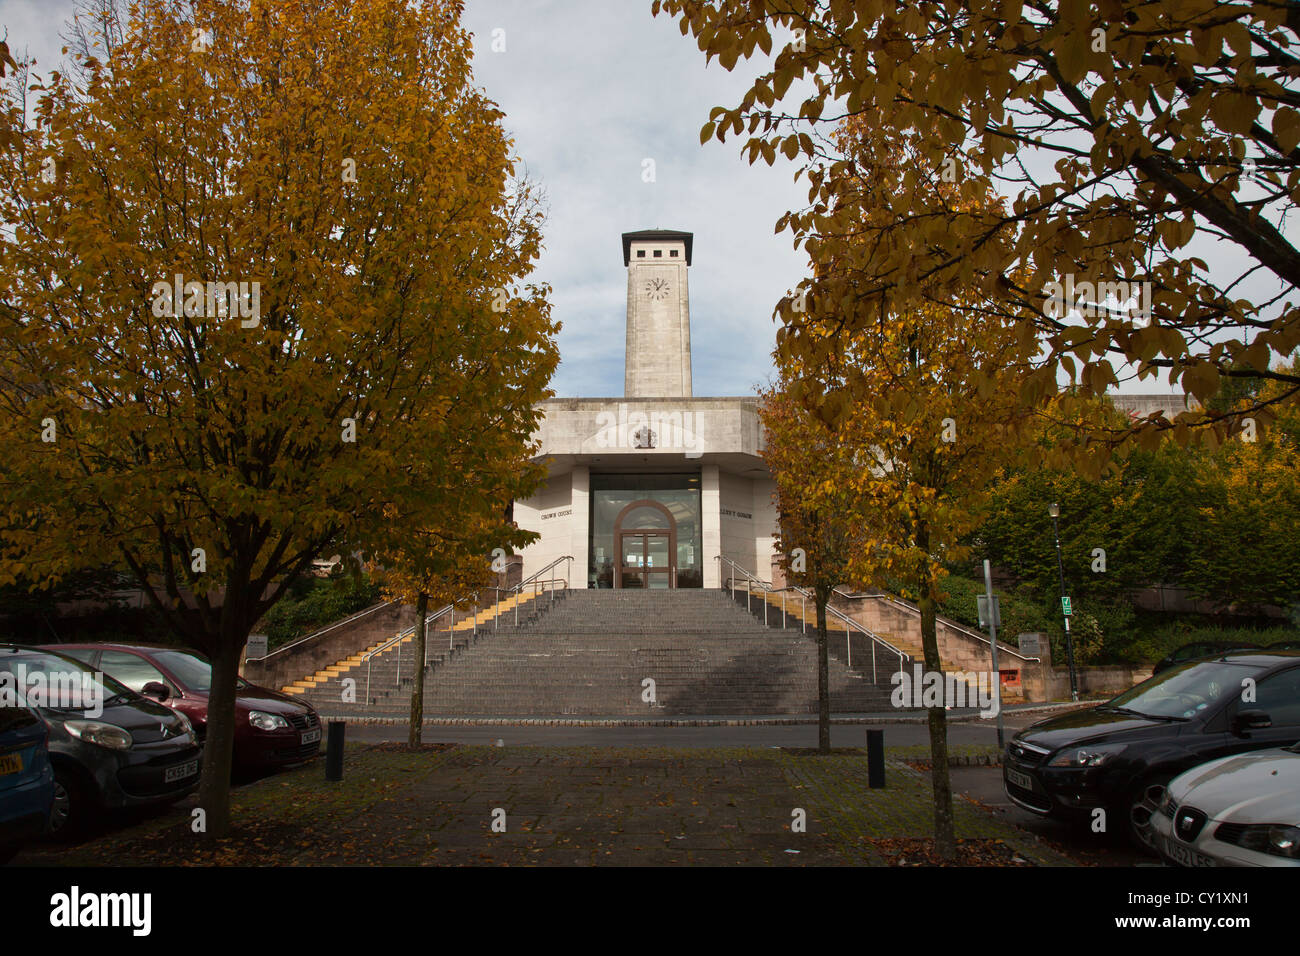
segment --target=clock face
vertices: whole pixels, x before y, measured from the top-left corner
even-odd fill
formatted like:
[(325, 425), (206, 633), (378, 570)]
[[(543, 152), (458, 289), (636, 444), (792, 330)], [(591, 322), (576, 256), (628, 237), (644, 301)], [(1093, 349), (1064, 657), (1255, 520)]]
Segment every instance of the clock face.
[(669, 293), (669, 288), (667, 280), (660, 278), (656, 278), (646, 282), (646, 290), (649, 297), (653, 300), (661, 300), (667, 297)]

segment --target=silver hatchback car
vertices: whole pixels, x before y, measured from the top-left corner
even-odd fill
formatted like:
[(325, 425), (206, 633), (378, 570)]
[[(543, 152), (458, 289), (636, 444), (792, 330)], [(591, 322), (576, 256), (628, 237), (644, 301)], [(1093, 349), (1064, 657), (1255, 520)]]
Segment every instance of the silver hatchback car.
[(1157, 850), (1166, 861), (1183, 866), (1300, 866), (1300, 743), (1286, 748), (1273, 748), (1214, 760), (1184, 773), (1170, 781), (1157, 812), (1151, 815), (1149, 826)]

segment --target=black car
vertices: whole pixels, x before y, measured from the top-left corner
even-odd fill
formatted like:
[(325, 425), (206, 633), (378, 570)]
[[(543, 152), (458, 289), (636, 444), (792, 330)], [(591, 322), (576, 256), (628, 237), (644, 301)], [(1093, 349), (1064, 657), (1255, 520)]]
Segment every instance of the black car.
[(1138, 845), (1147, 845), (1146, 823), (1163, 795), (1164, 785), (1175, 776), (1208, 760), (1258, 749), (1291, 745), (1300, 741), (1300, 652), (1261, 650), (1237, 652), (1172, 667), (1102, 705), (1045, 719), (1019, 732), (1009, 743), (1004, 758), (1004, 790), (1015, 803), (1038, 815), (1089, 821), (1098, 807), (1104, 809), (1111, 830), (1121, 823)]
[(1232, 643), (1228, 642), (1204, 641), (1190, 643), (1179, 647), (1157, 663), (1152, 672), (1153, 676), (1175, 665), (1206, 657), (1221, 655), (1232, 651), (1258, 649), (1260, 645), (1249, 642)]
[(8, 672), (49, 727), (48, 750), (54, 773), (54, 802), (49, 825), (54, 836), (67, 837), (80, 832), (99, 810), (137, 807), (172, 802), (190, 793), (199, 783), (201, 751), (188, 719), (166, 707), (134, 692), (117, 681), (72, 658), (43, 649), (0, 644), (0, 669)]

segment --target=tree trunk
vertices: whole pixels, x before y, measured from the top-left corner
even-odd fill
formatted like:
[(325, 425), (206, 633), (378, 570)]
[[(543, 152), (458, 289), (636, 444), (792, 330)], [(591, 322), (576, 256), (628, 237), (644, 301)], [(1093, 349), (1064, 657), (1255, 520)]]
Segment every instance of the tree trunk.
[(417, 598), (416, 611), (414, 663), (415, 668), (412, 695), (410, 705), (410, 720), (408, 738), (408, 745), (413, 748), (420, 746), (422, 741), (424, 682), (426, 653), (428, 594), (420, 591)]
[[(928, 708), (927, 719), (930, 741), (936, 853), (944, 860), (955, 860), (956, 846), (946, 732), (946, 712), (941, 698), (941, 706)], [(942, 682), (942, 665), (937, 646), (936, 615), (935, 605), (928, 581), (925, 581), (918, 601), (921, 617), (922, 640), (927, 674), (939, 674)]]
[(217, 838), (227, 835), (231, 827), (230, 790), (235, 730), (235, 706), (239, 660), (247, 638), (223, 633), (217, 651), (211, 658), (212, 676), (208, 702), (208, 711), (202, 773), (199, 791), (199, 806), (204, 810), (207, 837)]
[(818, 674), (818, 750), (823, 753), (830, 753), (830, 708), (828, 642), (826, 619), (826, 607), (829, 597), (829, 591), (818, 586), (815, 591), (817, 618)]

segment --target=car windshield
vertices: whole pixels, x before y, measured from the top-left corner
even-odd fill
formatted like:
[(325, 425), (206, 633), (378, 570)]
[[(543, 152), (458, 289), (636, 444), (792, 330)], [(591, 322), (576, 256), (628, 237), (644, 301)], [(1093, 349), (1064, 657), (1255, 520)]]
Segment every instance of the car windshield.
[(1242, 678), (1259, 675), (1261, 668), (1213, 661), (1183, 665), (1166, 670), (1113, 699), (1102, 706), (1108, 709), (1125, 711), (1145, 716), (1184, 719), (1190, 718), (1224, 698), (1240, 690)]
[[(211, 692), (211, 665), (196, 654), (190, 652), (174, 650), (162, 650), (151, 653), (157, 663), (168, 669), (181, 684), (193, 691), (205, 693)], [(237, 677), (236, 686), (241, 688), (250, 686), (242, 677)]]
[(211, 687), (211, 668), (210, 664), (194, 654), (182, 651), (170, 650), (153, 651), (152, 656), (164, 667), (170, 671), (178, 680), (188, 688), (200, 692), (207, 693)]
[(0, 654), (0, 671), (5, 675), (4, 683), (16, 687), (33, 706), (64, 710), (91, 711), (116, 701), (131, 700), (138, 697), (123, 684), (75, 659), (36, 652), (25, 652), (17, 654)]

